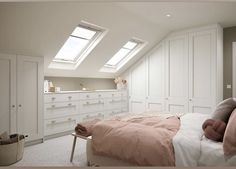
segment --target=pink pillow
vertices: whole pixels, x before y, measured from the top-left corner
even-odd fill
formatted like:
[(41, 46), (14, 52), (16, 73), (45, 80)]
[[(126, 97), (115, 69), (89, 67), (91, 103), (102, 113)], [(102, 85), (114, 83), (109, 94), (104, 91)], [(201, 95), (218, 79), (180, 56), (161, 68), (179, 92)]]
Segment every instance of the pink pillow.
[(236, 155), (236, 110), (235, 108), (231, 115), (228, 122), (225, 133), (223, 140), (223, 146), (224, 154), (227, 155)]
[(221, 120), (208, 119), (203, 123), (202, 128), (204, 130), (204, 134), (207, 138), (212, 140), (215, 141), (222, 141), (224, 136), (224, 133), (226, 128), (226, 124), (225, 122)]

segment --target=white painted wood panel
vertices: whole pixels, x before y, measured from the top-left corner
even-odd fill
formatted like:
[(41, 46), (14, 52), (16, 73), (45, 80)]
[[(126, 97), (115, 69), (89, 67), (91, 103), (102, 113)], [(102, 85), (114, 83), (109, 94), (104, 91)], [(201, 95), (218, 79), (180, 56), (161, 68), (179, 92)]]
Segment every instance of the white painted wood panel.
[(153, 51), (150, 55), (148, 55), (146, 59), (147, 67), (147, 91), (146, 106), (146, 110), (149, 111), (164, 111), (165, 109), (165, 48), (163, 43), (160, 43)]
[(190, 112), (201, 113), (211, 113), (212, 109), (216, 95), (215, 94), (216, 88), (214, 84), (216, 83), (216, 66), (215, 68), (216, 62), (216, 33), (214, 29), (198, 32), (190, 34), (189, 49), (189, 69), (190, 67), (189, 74), (189, 104)]
[(167, 63), (166, 70), (167, 73), (166, 78), (167, 83), (166, 88), (167, 97), (166, 98), (167, 103), (166, 107), (167, 111), (174, 112), (188, 112), (188, 37), (185, 33), (184, 35), (175, 36), (168, 39), (167, 42), (167, 60), (166, 58)]
[(132, 112), (144, 112), (145, 110), (145, 106), (146, 88), (146, 71), (145, 60), (143, 59), (136, 65), (134, 69), (131, 70), (130, 75), (130, 95), (131, 95), (129, 105), (131, 107), (128, 109)]
[(42, 123), (43, 123), (42, 119), (43, 115), (43, 73), (43, 62), (42, 58), (36, 57), (18, 56), (17, 61), (17, 83), (18, 81), (17, 90), (17, 99), (18, 119), (17, 123), (18, 132), (29, 136), (26, 141), (29, 141), (39, 139), (43, 137), (43, 127)]
[(16, 102), (16, 98), (15, 100), (16, 94), (16, 79), (15, 75), (16, 69), (16, 59), (14, 55), (0, 54), (0, 80), (1, 78), (0, 85), (0, 133), (6, 131), (9, 133), (15, 133), (16, 131), (16, 106), (15, 108)]

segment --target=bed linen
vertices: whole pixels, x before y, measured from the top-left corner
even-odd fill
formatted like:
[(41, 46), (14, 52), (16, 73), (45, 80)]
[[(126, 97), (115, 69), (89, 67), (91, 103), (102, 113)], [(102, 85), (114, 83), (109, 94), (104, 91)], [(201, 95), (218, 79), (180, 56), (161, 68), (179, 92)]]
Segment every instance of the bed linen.
[(181, 117), (180, 116), (181, 124), (180, 129), (174, 137), (173, 140), (173, 144), (175, 152), (175, 162), (176, 166), (198, 166), (198, 160), (200, 157), (200, 142), (203, 134), (202, 125), (204, 121), (208, 118), (209, 118), (209, 115), (202, 114), (196, 113), (188, 113)]
[[(175, 165), (180, 167), (184, 166), (188, 167), (195, 166), (236, 166), (236, 156), (224, 156), (223, 149), (223, 142), (215, 142), (208, 139), (203, 135), (202, 125), (205, 120), (211, 117), (211, 114), (189, 113), (181, 116), (180, 119), (181, 124), (179, 129), (175, 136), (174, 136), (172, 141), (174, 149), (175, 161)], [(93, 164), (97, 164), (101, 166), (128, 166), (132, 165), (132, 164), (110, 157), (105, 156), (95, 155), (92, 150), (91, 143), (92, 140), (88, 140), (87, 149), (87, 154), (88, 160)], [(129, 118), (127, 116), (127, 121)]]
[(132, 163), (143, 166), (175, 166), (174, 152), (172, 142), (172, 137), (176, 134), (178, 130), (180, 125), (180, 121), (178, 117), (172, 114), (167, 116), (166, 114), (157, 114), (150, 116), (144, 115), (140, 115), (126, 118), (128, 117), (112, 120), (107, 120), (99, 122), (94, 125), (94, 129), (92, 133), (92, 148), (95, 155), (102, 155), (119, 159)]
[(173, 139), (173, 144), (175, 152), (175, 162), (176, 166), (181, 166), (179, 167), (186, 166), (224, 166), (236, 166), (236, 156), (228, 157), (224, 155), (223, 148), (223, 142), (216, 142), (211, 140), (207, 138), (203, 135), (202, 125), (204, 121), (210, 117), (210, 115), (206, 115), (197, 113), (190, 113), (185, 115), (180, 118), (181, 122), (181, 126), (179, 130)]
[(203, 137), (201, 141), (200, 158), (198, 162), (198, 165), (203, 166), (236, 166), (236, 156), (225, 156), (224, 154), (223, 147), (223, 143), (221, 142), (216, 142), (206, 138), (207, 137)]

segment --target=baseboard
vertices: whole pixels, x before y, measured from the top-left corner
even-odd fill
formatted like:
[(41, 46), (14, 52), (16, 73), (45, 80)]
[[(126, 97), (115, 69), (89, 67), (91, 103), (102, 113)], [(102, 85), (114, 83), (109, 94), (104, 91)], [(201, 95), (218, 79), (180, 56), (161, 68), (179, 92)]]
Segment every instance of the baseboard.
[(44, 139), (45, 140), (51, 139), (63, 136), (71, 134), (75, 131), (73, 130), (69, 131), (64, 132), (51, 135), (45, 136)]
[(43, 143), (43, 139), (44, 138), (32, 141), (25, 142), (25, 147), (30, 146), (37, 144)]

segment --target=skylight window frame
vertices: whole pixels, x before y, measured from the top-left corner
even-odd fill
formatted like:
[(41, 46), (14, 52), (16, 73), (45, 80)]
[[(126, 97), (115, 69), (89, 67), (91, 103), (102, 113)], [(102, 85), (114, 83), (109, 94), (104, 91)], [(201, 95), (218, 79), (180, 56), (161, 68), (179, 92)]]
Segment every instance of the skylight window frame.
[(104, 30), (97, 28), (95, 28), (91, 26), (79, 24), (77, 27), (79, 27), (84, 28), (89, 30), (94, 31), (96, 32), (92, 38), (90, 40), (85, 38), (72, 35), (73, 32), (71, 33), (69, 37), (73, 37), (83, 39), (89, 40), (89, 42), (77, 55), (74, 59), (74, 60), (59, 59), (55, 58), (54, 57), (53, 62), (73, 64), (76, 64), (81, 59), (83, 54), (92, 46), (104, 31)]

